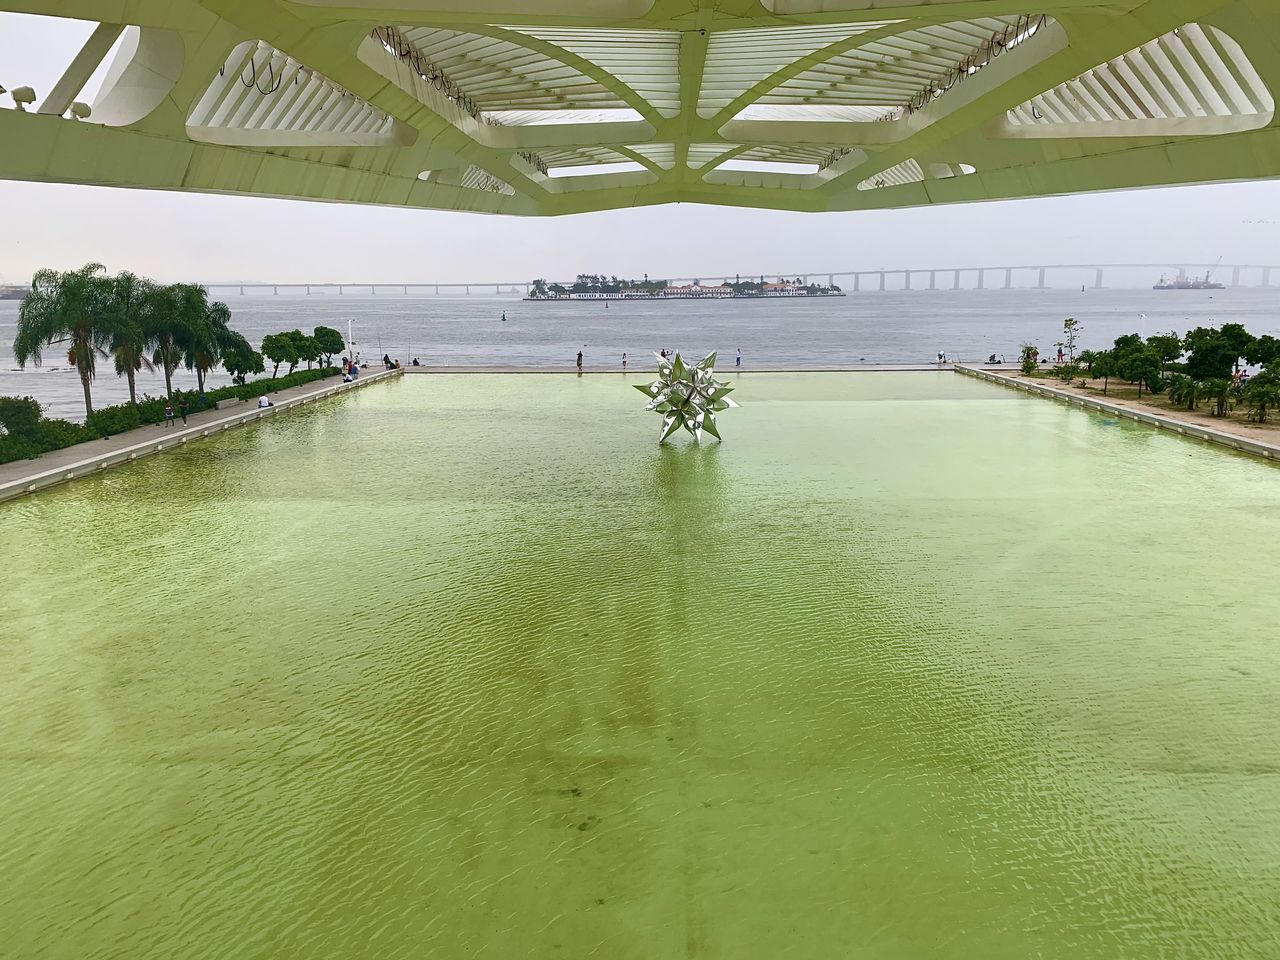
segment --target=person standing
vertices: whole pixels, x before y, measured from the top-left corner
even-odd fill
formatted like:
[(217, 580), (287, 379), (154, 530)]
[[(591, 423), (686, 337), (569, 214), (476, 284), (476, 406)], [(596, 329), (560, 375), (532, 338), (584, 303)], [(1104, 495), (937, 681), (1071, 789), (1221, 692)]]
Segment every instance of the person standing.
[(627, 368), (627, 354), (623, 351), (621, 359), (621, 365), (624, 372)]
[(742, 351), (738, 347), (735, 359), (735, 368), (740, 368), (742, 364)]
[(581, 372), (583, 365), (583, 360), (584, 356), (582, 350), (578, 350), (576, 358), (576, 366), (578, 371)]
[(184, 426), (188, 424), (188, 420), (189, 406), (188, 402), (185, 398), (180, 402), (179, 412)]

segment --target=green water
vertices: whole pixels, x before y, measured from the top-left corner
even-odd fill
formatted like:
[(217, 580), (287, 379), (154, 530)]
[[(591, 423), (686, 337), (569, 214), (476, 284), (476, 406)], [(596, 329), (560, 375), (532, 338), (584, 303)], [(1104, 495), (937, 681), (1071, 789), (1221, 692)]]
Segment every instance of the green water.
[(754, 958), (1009, 959), (1280, 957), (1280, 651), (1277, 647), (1280, 471), (1263, 463), (947, 374), (746, 375), (719, 447), (656, 447), (657, 420), (619, 376), (410, 376), (0, 508), (4, 563), (0, 652), (0, 956), (30, 958)]

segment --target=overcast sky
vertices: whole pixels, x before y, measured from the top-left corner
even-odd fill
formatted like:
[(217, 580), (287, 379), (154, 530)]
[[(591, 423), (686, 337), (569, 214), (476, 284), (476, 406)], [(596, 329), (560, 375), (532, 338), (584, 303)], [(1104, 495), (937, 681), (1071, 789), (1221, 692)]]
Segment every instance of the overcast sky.
[[(907, 267), (996, 265), (1047, 262), (1214, 261), (1280, 263), (1280, 181), (1219, 185), (916, 209), (834, 214), (801, 214), (676, 204), (552, 219), (540, 219), (0, 181), (0, 282), (24, 282), (41, 266), (65, 268), (96, 260), (115, 270), (127, 268), (163, 280), (224, 280), (409, 282), (567, 278), (581, 271), (623, 275), (719, 275)], [(91, 28), (83, 23), (0, 14), (0, 83), (9, 88), (29, 83), (43, 96), (56, 79), (62, 64), (48, 52), (61, 47), (67, 61)], [(90, 82), (88, 99), (101, 76)]]

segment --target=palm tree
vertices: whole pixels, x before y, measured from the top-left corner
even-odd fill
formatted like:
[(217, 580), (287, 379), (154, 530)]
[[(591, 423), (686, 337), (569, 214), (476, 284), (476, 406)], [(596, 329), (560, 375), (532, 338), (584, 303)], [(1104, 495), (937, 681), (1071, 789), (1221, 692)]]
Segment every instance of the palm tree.
[(183, 360), (187, 369), (196, 371), (200, 394), (204, 393), (206, 375), (220, 362), (223, 345), (228, 342), (230, 311), (224, 302), (208, 303), (206, 290), (203, 286), (187, 290), (184, 301), (191, 312), (187, 317), (187, 335), (185, 339)]
[(144, 330), (147, 344), (152, 350), (151, 361), (164, 371), (167, 398), (172, 402), (172, 373), (182, 361), (186, 339), (185, 316), (182, 306), (182, 285), (153, 286), (146, 299)]
[(144, 322), (146, 317), (147, 301), (153, 287), (150, 282), (126, 271), (112, 277), (106, 310), (113, 326), (110, 347), (117, 375), (126, 375), (131, 401), (136, 406), (136, 373), (145, 367), (149, 371), (155, 367), (146, 354), (148, 343)]
[(31, 290), (19, 307), (17, 335), (14, 342), (14, 356), (21, 368), (30, 360), (39, 366), (43, 347), (57, 344), (68, 343), (68, 361), (77, 368), (82, 385), (87, 417), (93, 414), (90, 384), (96, 372), (96, 357), (106, 355), (104, 348), (110, 341), (113, 327), (104, 309), (109, 281), (102, 274), (102, 264), (92, 263), (78, 270), (61, 272), (43, 268), (34, 275)]

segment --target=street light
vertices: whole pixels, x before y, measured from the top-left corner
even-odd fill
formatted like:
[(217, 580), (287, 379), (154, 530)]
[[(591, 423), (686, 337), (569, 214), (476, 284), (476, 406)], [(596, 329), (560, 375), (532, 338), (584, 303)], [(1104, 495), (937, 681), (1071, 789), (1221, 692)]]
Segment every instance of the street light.
[(29, 86), (23, 86), (15, 89), (11, 91), (11, 95), (15, 103), (16, 109), (25, 113), (25, 105), (32, 104), (36, 101), (36, 94), (33, 88)]

